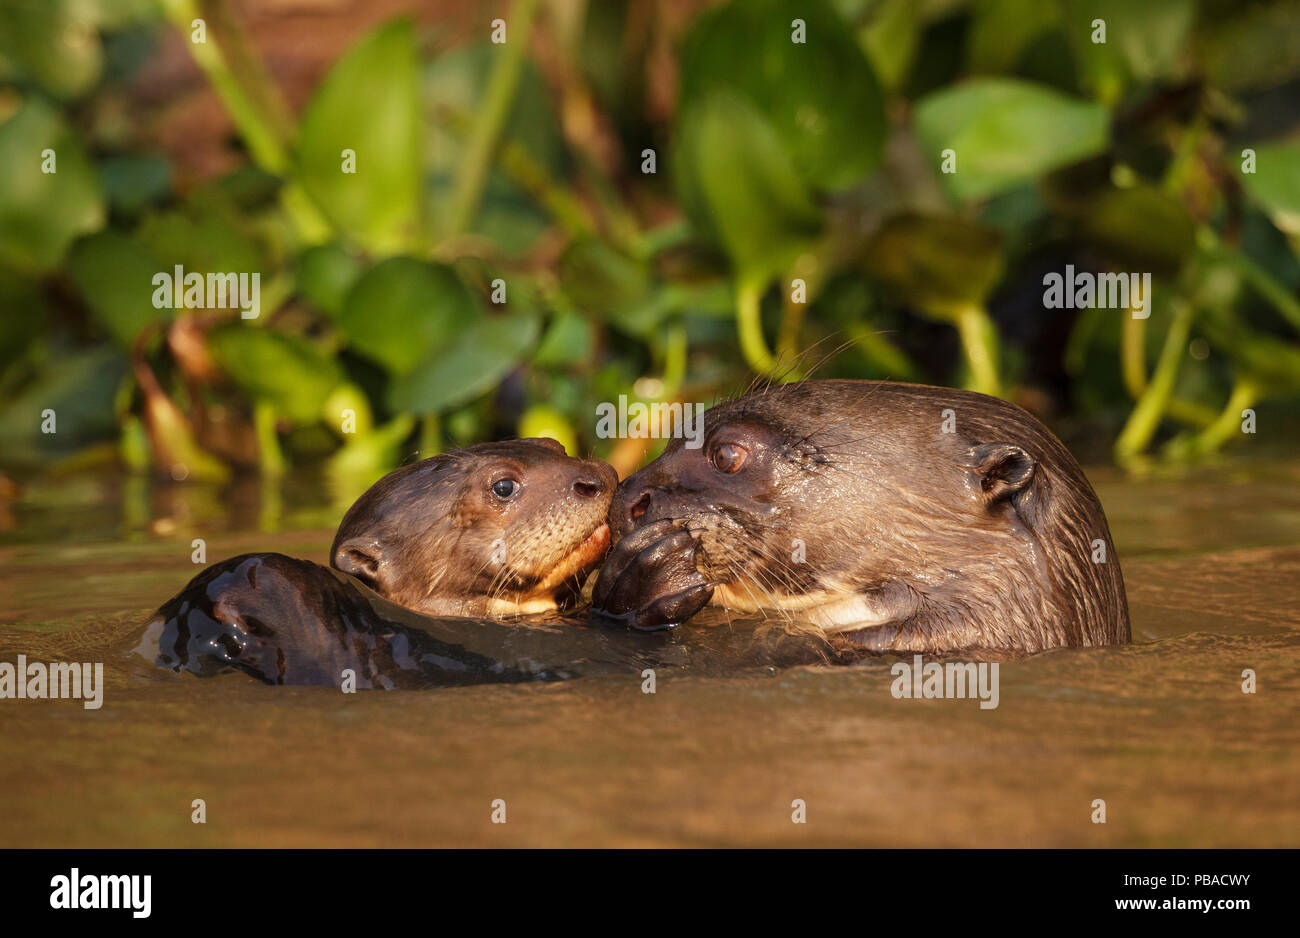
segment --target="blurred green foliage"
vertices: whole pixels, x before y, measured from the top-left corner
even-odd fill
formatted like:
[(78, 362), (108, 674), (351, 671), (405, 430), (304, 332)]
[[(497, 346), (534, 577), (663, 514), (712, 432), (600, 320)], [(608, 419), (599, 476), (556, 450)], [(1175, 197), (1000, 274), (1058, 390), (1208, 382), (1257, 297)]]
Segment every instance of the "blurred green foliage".
[[(744, 387), (754, 373), (781, 380), (809, 374), (950, 382), (1059, 409), (1111, 431), (1120, 461), (1202, 459), (1239, 436), (1240, 412), (1262, 401), (1294, 401), (1300, 388), (1300, 4), (1278, 0), (746, 0), (702, 7), (679, 35), (655, 2), (511, 3), (501, 44), (485, 11), (476, 42), (448, 48), (401, 18), (361, 35), (325, 74), (295, 122), (262, 69), (237, 65), (247, 45), (237, 16), (220, 0), (4, 0), (0, 12), (0, 444), (6, 464), (44, 464), (104, 443), (131, 469), (199, 479), (323, 460), (337, 478), (366, 480), (411, 454), (490, 437), (542, 432), (629, 469), (644, 453), (593, 437), (595, 403), (618, 398), (706, 400)], [(220, 98), (243, 146), (243, 166), (198, 184), (120, 125), (141, 71), (164, 41), (181, 42)], [(1151, 272), (1154, 282), (1148, 320), (1115, 309), (1045, 310), (1043, 276), (1070, 265), (1092, 272)], [(259, 274), (260, 316), (245, 320), (237, 308), (156, 308), (153, 277), (181, 266), (186, 272)], [(563, 61), (532, 55), (537, 32)], [(58, 434), (40, 433), (44, 410), (57, 410)]]

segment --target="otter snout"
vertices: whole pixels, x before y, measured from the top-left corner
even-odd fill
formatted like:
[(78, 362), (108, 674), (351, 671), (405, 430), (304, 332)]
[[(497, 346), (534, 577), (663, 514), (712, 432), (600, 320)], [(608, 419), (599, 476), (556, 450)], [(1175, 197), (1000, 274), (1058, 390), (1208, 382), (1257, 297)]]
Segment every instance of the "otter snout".
[(603, 462), (591, 460), (581, 462), (570, 486), (573, 494), (581, 499), (591, 499), (608, 498), (618, 485), (617, 475), (612, 467)]
[(682, 493), (657, 484), (644, 469), (624, 480), (615, 490), (609, 512), (611, 531), (616, 540), (639, 528), (658, 520), (684, 516), (686, 506), (681, 505)]

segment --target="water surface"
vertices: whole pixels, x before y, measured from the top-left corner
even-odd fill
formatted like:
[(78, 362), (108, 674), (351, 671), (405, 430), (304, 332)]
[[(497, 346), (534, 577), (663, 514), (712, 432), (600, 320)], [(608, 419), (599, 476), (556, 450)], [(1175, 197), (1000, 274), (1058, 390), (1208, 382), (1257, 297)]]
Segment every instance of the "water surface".
[[(1275, 465), (1195, 471), (1183, 477), (1137, 480), (1092, 471), (1123, 563), (1136, 643), (1122, 648), (1059, 651), (1001, 665), (999, 708), (982, 711), (974, 700), (895, 700), (888, 658), (858, 666), (714, 667), (708, 649), (746, 643), (749, 626), (714, 615), (672, 639), (702, 653), (659, 671), (656, 694), (643, 694), (639, 669), (550, 683), (345, 695), (332, 688), (267, 687), (239, 674), (203, 679), (160, 672), (121, 656), (152, 611), (194, 576), (192, 539), (204, 537), (209, 562), (247, 551), (274, 550), (323, 562), (340, 512), (308, 485), (220, 492), (75, 476), (32, 484), (0, 512), (0, 657), (106, 662), (103, 709), (87, 712), (78, 701), (0, 701), (0, 846), (749, 846), (1295, 846), (1300, 833), (1300, 469)], [(1240, 691), (1245, 668), (1258, 674), (1258, 694)], [(191, 802), (206, 801), (207, 824), (191, 823)], [(505, 799), (507, 824), (492, 824), (493, 799)], [(1091, 823), (1094, 799), (1105, 799), (1108, 823)], [(805, 802), (807, 824), (791, 823), (793, 800)]]

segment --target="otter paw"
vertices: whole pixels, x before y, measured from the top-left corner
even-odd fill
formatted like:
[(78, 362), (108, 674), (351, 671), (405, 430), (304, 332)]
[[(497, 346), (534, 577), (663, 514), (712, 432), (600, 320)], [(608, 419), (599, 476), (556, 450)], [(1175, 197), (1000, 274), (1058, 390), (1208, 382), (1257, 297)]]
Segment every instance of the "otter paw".
[(695, 560), (697, 541), (678, 521), (664, 520), (649, 524), (628, 534), (615, 545), (599, 575), (593, 593), (593, 614), (599, 618), (619, 622), (638, 630), (651, 631), (675, 627), (707, 605), (717, 584), (708, 580), (697, 571)]

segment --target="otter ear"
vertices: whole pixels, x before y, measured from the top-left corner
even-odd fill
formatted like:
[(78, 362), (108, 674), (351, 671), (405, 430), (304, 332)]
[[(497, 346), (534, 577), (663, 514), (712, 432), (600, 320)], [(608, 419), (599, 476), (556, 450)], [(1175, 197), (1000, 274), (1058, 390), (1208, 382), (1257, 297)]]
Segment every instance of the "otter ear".
[(1032, 482), (1036, 468), (1036, 461), (1020, 447), (1006, 443), (990, 443), (973, 447), (968, 453), (968, 465), (978, 477), (981, 488), (989, 503), (1011, 498), (1026, 488)]
[(379, 568), (382, 557), (382, 549), (378, 540), (372, 537), (359, 537), (346, 540), (335, 549), (332, 561), (334, 568), (355, 577), (374, 589), (379, 590)]
[(552, 438), (546, 437), (532, 437), (522, 439), (520, 442), (532, 443), (544, 446), (549, 449), (551, 449), (562, 455), (567, 455), (566, 451), (562, 443)]

